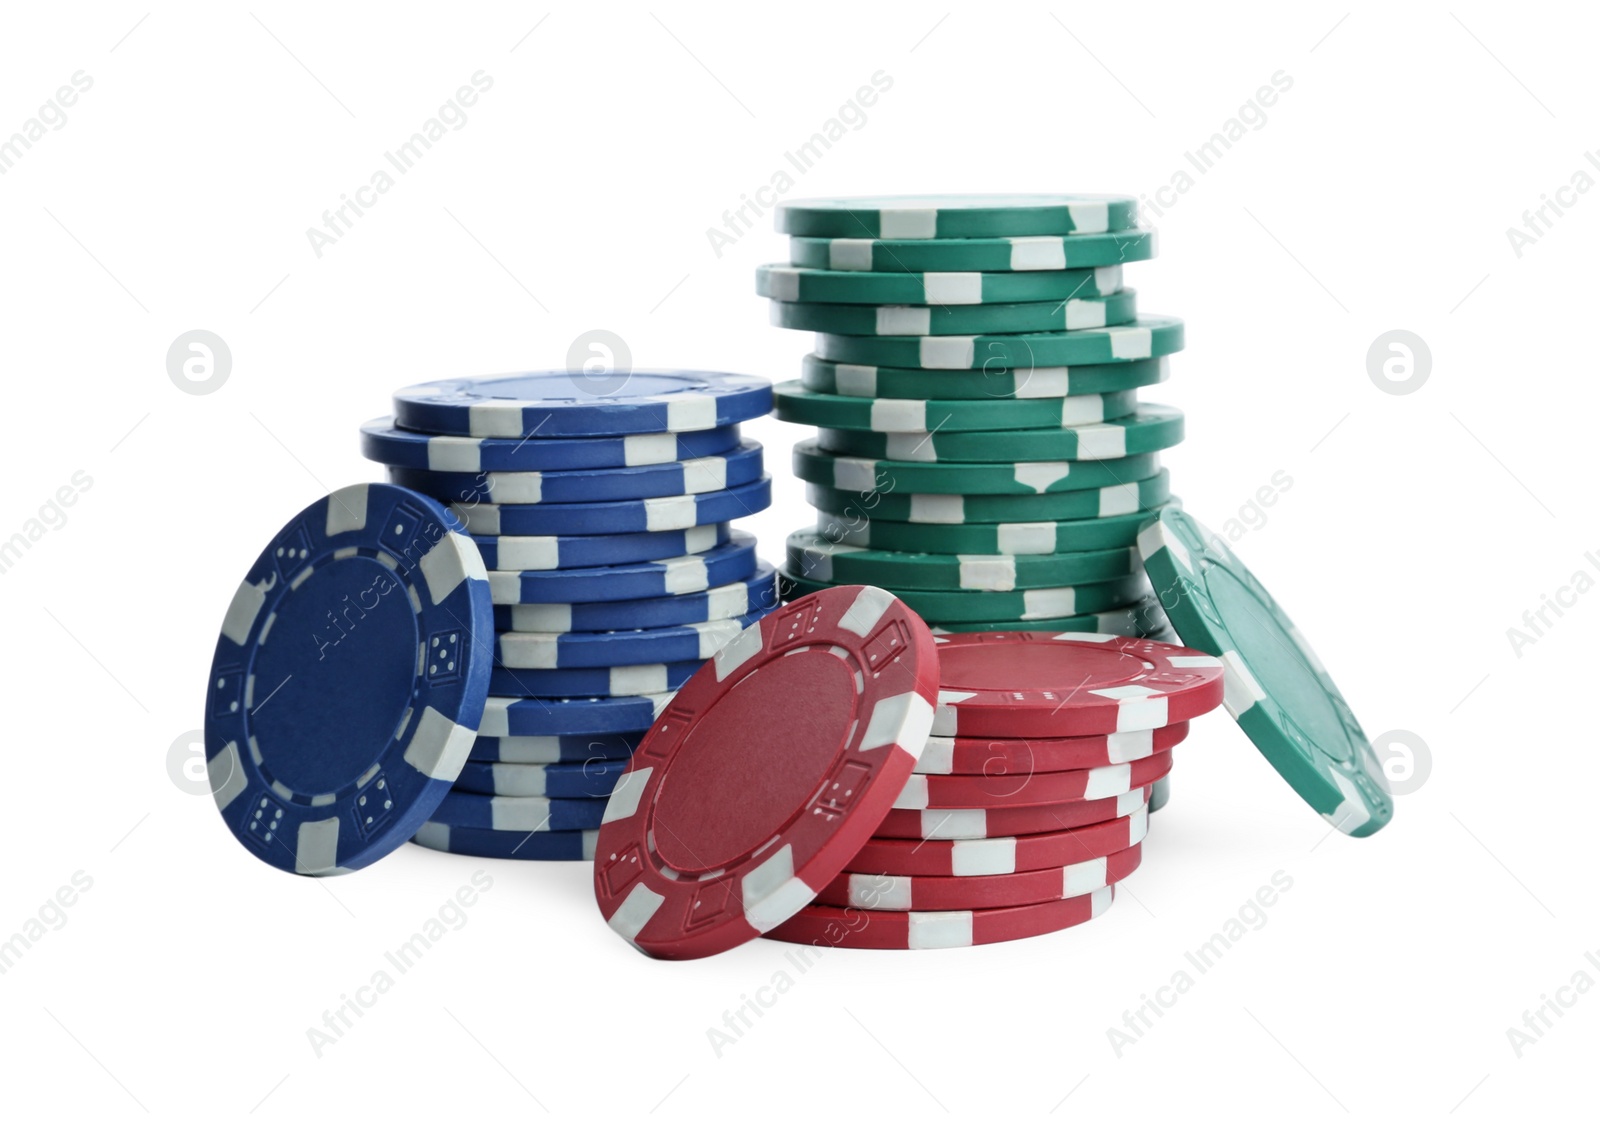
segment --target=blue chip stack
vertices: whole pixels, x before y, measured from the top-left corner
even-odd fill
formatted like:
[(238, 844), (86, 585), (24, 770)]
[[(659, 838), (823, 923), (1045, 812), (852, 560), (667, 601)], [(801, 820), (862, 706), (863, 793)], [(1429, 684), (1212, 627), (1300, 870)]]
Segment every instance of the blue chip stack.
[(590, 859), (607, 798), (633, 749), (677, 689), (724, 644), (777, 605), (776, 570), (756, 556), (754, 539), (729, 523), (767, 507), (771, 496), (760, 444), (741, 439), (738, 423), (770, 412), (772, 391), (764, 380), (718, 373), (662, 371), (597, 376), (557, 371), (428, 383), (395, 393), (395, 416), (363, 425), (362, 454), (388, 467), (391, 481), (448, 503), (468, 527), (488, 569), (496, 620), (489, 702), (468, 762), (447, 797), (413, 840), (430, 848), (479, 856), (553, 860)]

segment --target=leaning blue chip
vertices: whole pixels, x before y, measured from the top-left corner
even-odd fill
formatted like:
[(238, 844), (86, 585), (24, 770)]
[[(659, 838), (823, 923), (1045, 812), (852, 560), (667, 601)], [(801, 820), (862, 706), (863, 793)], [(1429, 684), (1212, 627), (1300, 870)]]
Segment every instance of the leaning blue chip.
[(390, 481), (448, 502), (532, 505), (582, 503), (705, 494), (749, 484), (760, 479), (764, 471), (762, 445), (748, 440), (729, 453), (682, 462), (566, 471), (447, 473), (390, 466)]
[(451, 827), (442, 823), (428, 821), (412, 840), (420, 846), (447, 853), (497, 859), (550, 861), (593, 861), (598, 831), (552, 831), (528, 833)]
[(735, 425), (682, 433), (659, 433), (586, 438), (480, 438), (422, 433), (395, 426), (393, 417), (370, 420), (361, 427), (361, 450), (363, 457), (381, 464), (442, 472), (525, 471), (565, 470), (658, 464), (724, 454), (739, 445), (739, 428)]
[(718, 492), (632, 500), (574, 504), (499, 505), (486, 503), (458, 504), (452, 506), (475, 536), (589, 535), (683, 529), (747, 517), (771, 505), (770, 477), (763, 477), (756, 482)]
[(770, 564), (759, 560), (756, 573), (747, 579), (699, 593), (604, 603), (536, 603), (494, 607), (496, 629), (528, 633), (558, 633), (607, 631), (675, 626), (764, 613), (778, 606), (779, 600), (776, 571)]
[(439, 804), (434, 820), (456, 828), (475, 828), (505, 831), (536, 832), (599, 829), (607, 803), (606, 799), (569, 799), (538, 797), (494, 797), (451, 790)]
[(587, 762), (553, 764), (467, 763), (455, 783), (455, 790), (471, 793), (508, 797), (609, 798), (617, 781), (630, 767), (628, 760), (592, 760)]
[(627, 760), (646, 733), (638, 732), (575, 735), (479, 737), (474, 743), (468, 757), (468, 762), (497, 762), (531, 764), (582, 762), (594, 759), (613, 760)]
[(602, 375), (562, 370), (436, 381), (403, 389), (394, 395), (395, 419), (401, 427), (436, 434), (502, 438), (600, 436), (709, 430), (769, 414), (773, 403), (770, 382), (751, 376), (699, 371), (637, 371)]
[(511, 669), (593, 668), (709, 659), (747, 627), (763, 617), (760, 612), (739, 617), (659, 628), (597, 632), (501, 632), (497, 639), (497, 663)]
[(641, 697), (565, 698), (534, 698), (489, 696), (479, 730), (482, 737), (509, 737), (584, 736), (599, 738), (611, 733), (631, 733), (650, 728), (673, 697), (671, 693)]
[(656, 560), (708, 551), (728, 540), (731, 526), (726, 522), (683, 529), (587, 536), (474, 536), (486, 568), (492, 571), (538, 571), (600, 567)]
[(506, 605), (523, 603), (613, 601), (659, 597), (698, 592), (744, 580), (756, 573), (756, 539), (747, 533), (734, 532), (727, 543), (706, 552), (630, 564), (590, 568), (520, 571), (490, 571), (489, 576), (494, 603)]
[(496, 665), (491, 671), (489, 691), (497, 696), (547, 697), (561, 696), (631, 697), (677, 691), (701, 666), (702, 660), (611, 667), (538, 669), (509, 668)]
[(445, 506), (399, 487), (374, 483), (342, 488), (303, 510), (279, 532), (250, 569), (227, 610), (213, 659), (206, 705), (205, 745), (210, 786), (227, 825), (242, 844), (268, 864), (289, 872), (320, 877), (357, 870), (388, 854), (415, 834), (448, 791), (466, 759), (483, 716), (494, 647), (489, 584), (478, 551)]

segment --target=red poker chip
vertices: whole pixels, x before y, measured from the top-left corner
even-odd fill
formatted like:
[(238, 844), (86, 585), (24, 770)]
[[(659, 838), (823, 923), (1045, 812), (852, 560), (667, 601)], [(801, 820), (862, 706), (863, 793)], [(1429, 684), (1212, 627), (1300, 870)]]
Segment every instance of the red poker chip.
[(1192, 719), (1220, 705), (1223, 699), (1222, 661), (1215, 656), (1146, 639), (1097, 634), (1022, 632), (939, 635), (941, 690), (933, 734), (939, 736), (1063, 737), (1153, 729)]
[(935, 912), (881, 911), (811, 905), (768, 933), (769, 938), (818, 946), (881, 949), (932, 949), (964, 947), (1021, 939), (1063, 930), (1095, 918), (1110, 906), (1115, 891), (1109, 886), (1088, 895), (1025, 906), (983, 910)]
[(807, 905), (862, 847), (907, 781), (929, 731), (938, 681), (938, 656), (933, 636), (918, 616), (888, 592), (872, 587), (842, 585), (790, 603), (739, 634), (684, 685), (636, 749), (606, 808), (596, 847), (595, 893), (608, 924), (642, 951), (659, 958), (696, 958), (727, 950), (774, 928)]
[(890, 810), (873, 832), (874, 837), (937, 840), (963, 840), (1058, 832), (1129, 816), (1147, 805), (1151, 788), (1145, 787), (1113, 798), (1032, 806), (963, 809)]
[(990, 809), (1092, 800), (1111, 797), (1151, 784), (1170, 773), (1173, 755), (1169, 750), (1136, 762), (1077, 771), (993, 776), (933, 776), (913, 774), (894, 804), (896, 810), (952, 809), (979, 807)]
[(1142, 806), (1127, 817), (1058, 832), (1009, 837), (948, 841), (872, 838), (846, 867), (846, 872), (911, 876), (964, 877), (1006, 874), (1060, 867), (1125, 850), (1141, 843), (1148, 829), (1148, 811)]
[(1119, 883), (1134, 872), (1140, 863), (1142, 846), (1138, 845), (1111, 855), (1093, 858), (1060, 867), (997, 876), (929, 877), (845, 872), (828, 884), (817, 897), (817, 904), (870, 910), (935, 911), (994, 909), (1073, 898)]
[(916, 765), (916, 774), (1004, 776), (1040, 772), (1073, 771), (1136, 761), (1173, 748), (1187, 736), (1189, 727), (1186, 721), (1160, 728), (1055, 739), (1016, 739), (930, 736)]

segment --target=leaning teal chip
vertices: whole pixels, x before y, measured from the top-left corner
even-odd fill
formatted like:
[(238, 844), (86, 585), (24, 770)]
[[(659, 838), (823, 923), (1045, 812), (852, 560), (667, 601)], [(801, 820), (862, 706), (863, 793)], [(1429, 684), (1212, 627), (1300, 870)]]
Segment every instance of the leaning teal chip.
[(1389, 823), (1394, 812), (1381, 764), (1347, 702), (1285, 612), (1221, 539), (1182, 511), (1166, 507), (1140, 533), (1138, 546), (1154, 588), (1184, 644), (1224, 659), (1227, 709), (1266, 759), (1311, 807), (1344, 834), (1364, 838)]

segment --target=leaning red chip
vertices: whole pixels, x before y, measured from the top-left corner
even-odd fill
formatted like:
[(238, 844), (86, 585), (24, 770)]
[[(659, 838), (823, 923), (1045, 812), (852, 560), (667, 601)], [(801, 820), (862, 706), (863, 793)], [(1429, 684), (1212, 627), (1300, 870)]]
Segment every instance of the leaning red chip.
[(883, 949), (934, 949), (972, 946), (1032, 937), (1073, 927), (1101, 915), (1112, 902), (1114, 889), (1108, 886), (1088, 895), (1025, 906), (983, 910), (931, 912), (875, 911), (814, 905), (804, 908), (791, 919), (768, 933), (769, 938), (818, 946)]
[(894, 803), (895, 810), (952, 809), (979, 807), (990, 809), (1083, 801), (1112, 797), (1152, 784), (1169, 773), (1173, 762), (1170, 750), (1130, 764), (1106, 766), (1080, 771), (989, 776), (933, 776), (914, 774)]
[(1039, 772), (1073, 771), (1136, 761), (1175, 747), (1188, 735), (1189, 723), (1181, 722), (1161, 728), (1076, 737), (1025, 739), (933, 736), (929, 739), (916, 766), (916, 774), (1001, 776)]
[(1058, 832), (1127, 816), (1144, 807), (1149, 800), (1150, 788), (1146, 787), (1111, 798), (1031, 806), (959, 809), (890, 810), (873, 832), (874, 837), (934, 840), (960, 840)]
[(841, 586), (792, 602), (742, 632), (685, 684), (638, 747), (610, 797), (596, 847), (595, 892), (609, 925), (649, 956), (691, 959), (722, 952), (768, 931), (799, 911), (858, 853), (905, 784), (930, 730), (938, 682), (938, 653), (931, 633), (918, 616), (888, 592), (873, 587)]
[(928, 840), (873, 837), (845, 868), (847, 873), (885, 873), (909, 876), (976, 876), (1006, 874), (1060, 867), (1127, 849), (1142, 842), (1148, 829), (1148, 812), (1142, 805), (1132, 814), (1115, 820), (1048, 833), (969, 840)]
[(1099, 634), (1022, 632), (939, 635), (941, 690), (933, 735), (943, 736), (1063, 737), (1159, 728), (1196, 717), (1223, 703), (1222, 661), (1215, 656), (1146, 639)]
[(841, 873), (819, 893), (816, 903), (823, 905), (885, 911), (946, 911), (1003, 908), (1082, 896), (1123, 881), (1137, 869), (1141, 859), (1142, 845), (1135, 845), (1123, 851), (1048, 869), (992, 876), (931, 877), (865, 873)]

